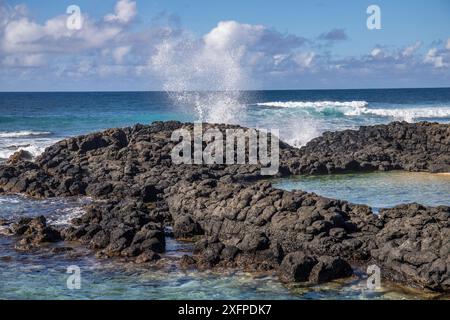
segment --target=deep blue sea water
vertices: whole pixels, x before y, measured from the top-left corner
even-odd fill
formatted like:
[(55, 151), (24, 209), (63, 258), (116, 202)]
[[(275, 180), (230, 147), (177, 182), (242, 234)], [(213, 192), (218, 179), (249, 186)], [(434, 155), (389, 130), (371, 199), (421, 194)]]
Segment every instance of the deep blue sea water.
[[(363, 125), (386, 123), (396, 120), (450, 122), (450, 89), (403, 89), (381, 90), (341, 90), (275, 91), (179, 93), (148, 92), (100, 93), (0, 93), (0, 162), (19, 149), (25, 149), (36, 155), (53, 143), (63, 138), (108, 128), (164, 120), (227, 122), (268, 129), (279, 129), (282, 139), (296, 146), (300, 146), (325, 131), (353, 128)], [(9, 237), (0, 237), (0, 298), (36, 298), (41, 299), (58, 298), (165, 299), (184, 298), (265, 299), (306, 299), (329, 298), (360, 299), (419, 298), (423, 295), (384, 283), (381, 292), (367, 292), (364, 288), (364, 276), (344, 282), (310, 288), (282, 286), (275, 277), (237, 273), (223, 274), (178, 271), (170, 259), (184, 251), (187, 245), (170, 240), (166, 269), (157, 270), (121, 265), (120, 262), (99, 260), (88, 254), (62, 254), (60, 258), (48, 257), (47, 253), (18, 254), (12, 247)], [(377, 208), (388, 207), (400, 203), (415, 201), (430, 205), (449, 204), (450, 181), (447, 176), (399, 173), (299, 178), (278, 181), (277, 186), (287, 189), (298, 188), (359, 203), (365, 203)], [(0, 218), (6, 218), (44, 214), (54, 223), (66, 223), (72, 217), (83, 213), (80, 207), (87, 199), (58, 199), (38, 201), (16, 196), (0, 196)], [(80, 265), (83, 271), (83, 285), (81, 290), (69, 291), (65, 285), (67, 265)]]

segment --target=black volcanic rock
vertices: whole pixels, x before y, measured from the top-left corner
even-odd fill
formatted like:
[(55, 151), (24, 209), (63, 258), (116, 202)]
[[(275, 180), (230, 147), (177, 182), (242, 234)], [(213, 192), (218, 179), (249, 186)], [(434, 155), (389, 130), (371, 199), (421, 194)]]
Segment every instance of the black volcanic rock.
[(316, 174), (337, 173), (353, 171), (364, 171), (401, 169), (411, 171), (450, 172), (450, 126), (446, 124), (430, 123), (425, 122), (417, 123), (394, 122), (387, 125), (363, 126), (356, 130), (348, 130), (333, 132), (326, 132), (321, 136), (311, 141), (297, 152), (293, 152), (291, 157), (286, 158), (284, 163), (290, 172), (296, 174)]
[(311, 272), (314, 267), (317, 263), (317, 261), (315, 258), (308, 256), (301, 252), (294, 252), (285, 256), (280, 266), (279, 271), (280, 280), (284, 282), (304, 282), (308, 281)]
[(313, 268), (309, 276), (309, 282), (317, 284), (328, 282), (336, 279), (348, 277), (352, 275), (353, 273), (352, 269), (348, 262), (340, 258), (336, 257), (323, 256), (319, 258), (317, 264)]
[(53, 243), (61, 241), (62, 239), (60, 232), (54, 228), (50, 226), (48, 226), (45, 217), (41, 216), (34, 218), (21, 218), (16, 222), (12, 224), (11, 229), (12, 233), (18, 236), (20, 240), (16, 246), (16, 249), (26, 251), (33, 249), (41, 244), (46, 243)]
[[(95, 200), (75, 224), (62, 230), (56, 230), (39, 219), (19, 222), (12, 228), (24, 246), (60, 240), (78, 241), (106, 256), (119, 256), (136, 259), (140, 263), (156, 261), (165, 248), (164, 226), (172, 226), (175, 238), (183, 238), (202, 235), (202, 240), (198, 241), (192, 258), (184, 258), (183, 265), (209, 268), (214, 266), (235, 267), (256, 270), (281, 270), (291, 281), (304, 260), (287, 258), (301, 255), (316, 262), (308, 273), (308, 281), (318, 283), (350, 275), (349, 263), (366, 264), (374, 262), (380, 266), (384, 277), (411, 285), (449, 292), (450, 271), (449, 260), (449, 207), (430, 208), (417, 205), (400, 206), (382, 211), (380, 216), (374, 215), (369, 207), (327, 198), (297, 190), (290, 192), (276, 189), (260, 175), (261, 165), (173, 165), (170, 154), (176, 142), (170, 141), (173, 130), (183, 128), (192, 132), (193, 124), (170, 121), (109, 130), (63, 140), (50, 147), (33, 162), (18, 156), (14, 163), (0, 165), (0, 193), (21, 193), (38, 198), (61, 196), (92, 196)], [(326, 133), (299, 149), (280, 142), (280, 176), (295, 174), (323, 174), (343, 172), (401, 169), (415, 171), (450, 171), (450, 126), (445, 124), (395, 122), (390, 124)], [(219, 128), (223, 132), (237, 126), (204, 124), (202, 129)]]
[(376, 246), (371, 252), (373, 259), (389, 273), (384, 276), (396, 281), (405, 281), (417, 286), (439, 291), (450, 291), (450, 207), (443, 206), (434, 208), (426, 207), (416, 204), (398, 206), (394, 208), (381, 210), (380, 217), (384, 224), (384, 228), (378, 232), (374, 239)]

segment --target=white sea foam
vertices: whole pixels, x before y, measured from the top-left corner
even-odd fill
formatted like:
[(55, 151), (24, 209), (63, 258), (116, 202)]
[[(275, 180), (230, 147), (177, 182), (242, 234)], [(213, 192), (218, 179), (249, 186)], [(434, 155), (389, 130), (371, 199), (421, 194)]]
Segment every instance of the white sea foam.
[(365, 101), (348, 101), (344, 102), (334, 101), (293, 101), (283, 102), (277, 101), (279, 102), (271, 102), (257, 103), (258, 106), (272, 107), (281, 108), (315, 108), (338, 107), (342, 107), (359, 108), (366, 107), (369, 103)]
[(2, 235), (7, 236), (11, 234), (11, 232), (8, 226), (0, 226), (0, 235)]
[(399, 109), (401, 108), (393, 109), (372, 109), (366, 108), (351, 110), (344, 112), (345, 115), (351, 116), (365, 114), (380, 116), (385, 117), (389, 117), (410, 122), (412, 122), (418, 119), (433, 119), (450, 118), (450, 107), (444, 108), (435, 108), (429, 107), (427, 108), (415, 108)]
[(311, 140), (321, 135), (321, 131), (317, 128), (317, 123), (313, 119), (305, 118), (300, 120), (296, 119), (285, 120), (284, 125), (281, 131), (282, 137), (284, 141), (292, 146), (299, 148), (307, 144)]
[(69, 225), (71, 224), (71, 220), (77, 218), (81, 217), (85, 212), (84, 208), (80, 207), (75, 207), (73, 208), (66, 208), (58, 210), (57, 209), (58, 213), (57, 218), (49, 218), (49, 222), (53, 225)]
[(286, 102), (270, 102), (258, 103), (257, 106), (279, 108), (301, 108), (307, 111), (318, 112), (335, 111), (347, 116), (356, 116), (369, 115), (392, 118), (398, 120), (402, 120), (410, 122), (416, 121), (418, 119), (445, 119), (450, 118), (450, 106), (434, 106), (395, 108), (369, 108), (367, 101), (308, 101), (290, 101)]
[(28, 151), (35, 157), (39, 155), (44, 152), (46, 148), (59, 140), (59, 139), (50, 136), (53, 134), (51, 132), (31, 131), (0, 131), (0, 159), (6, 159), (16, 152), (20, 150)]
[(26, 137), (43, 136), (47, 136), (51, 135), (51, 132), (30, 131), (29, 131), (0, 131), (0, 138), (21, 138)]

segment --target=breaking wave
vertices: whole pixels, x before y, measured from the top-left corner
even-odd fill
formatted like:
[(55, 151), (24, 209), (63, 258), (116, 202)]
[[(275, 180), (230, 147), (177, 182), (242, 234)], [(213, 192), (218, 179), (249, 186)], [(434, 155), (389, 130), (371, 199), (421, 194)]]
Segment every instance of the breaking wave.
[(5, 131), (0, 131), (0, 138), (20, 138), (38, 136), (47, 136), (51, 135), (51, 132), (31, 131), (13, 131), (9, 132)]
[(25, 130), (23, 131), (0, 131), (0, 161), (8, 158), (16, 152), (22, 150), (30, 152), (33, 157), (40, 155), (48, 147), (59, 140), (53, 136), (51, 132), (37, 131), (31, 131)]
[(346, 102), (330, 101), (318, 101), (314, 102), (310, 101), (289, 101), (287, 102), (271, 102), (257, 103), (258, 106), (272, 107), (281, 108), (315, 108), (338, 107), (343, 107), (360, 108), (368, 106), (368, 102), (364, 101), (350, 101)]
[(355, 115), (368, 114), (385, 117), (391, 117), (391, 118), (404, 120), (410, 122), (412, 122), (418, 119), (443, 119), (450, 118), (450, 108), (426, 108), (390, 109), (371, 109), (365, 108), (361, 110), (354, 110), (354, 112), (346, 112), (345, 115)]
[(394, 108), (369, 108), (369, 103), (365, 101), (308, 101), (290, 101), (286, 102), (269, 102), (257, 103), (256, 105), (261, 107), (284, 108), (298, 108), (312, 114), (341, 114), (344, 116), (360, 116), (369, 115), (380, 117), (388, 117), (397, 120), (402, 120), (410, 122), (413, 122), (419, 119), (446, 119), (450, 118), (450, 107), (435, 106)]

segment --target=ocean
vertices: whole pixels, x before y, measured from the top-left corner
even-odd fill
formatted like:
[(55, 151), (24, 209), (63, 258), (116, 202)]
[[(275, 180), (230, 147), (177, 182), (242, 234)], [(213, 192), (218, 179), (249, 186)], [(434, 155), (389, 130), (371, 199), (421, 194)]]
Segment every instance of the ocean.
[[(120, 127), (166, 120), (224, 122), (266, 129), (279, 129), (282, 140), (299, 147), (326, 131), (354, 129), (360, 126), (387, 123), (394, 121), (425, 121), (450, 122), (450, 88), (428, 89), (324, 90), (251, 91), (241, 92), (118, 92), (48, 93), (0, 93), (0, 163), (22, 148), (37, 156), (48, 146), (64, 138), (113, 127)], [(364, 291), (364, 278), (309, 288), (283, 286), (273, 277), (234, 272), (219, 275), (212, 272), (179, 271), (170, 260), (188, 250), (192, 244), (169, 240), (167, 257), (168, 265), (165, 270), (150, 270), (123, 265), (118, 261), (102, 261), (85, 252), (62, 254), (56, 259), (45, 253), (19, 253), (13, 249), (11, 240), (0, 236), (0, 298), (81, 299), (173, 299), (189, 297), (195, 299), (213, 298), (230, 299), (307, 299), (330, 298), (357, 299), (424, 298), (423, 294), (388, 284), (383, 284), (383, 290), (376, 292)], [(399, 173), (358, 174), (321, 177), (296, 177), (274, 181), (277, 187), (289, 190), (297, 188), (327, 196), (370, 205), (376, 210), (402, 203), (417, 202), (428, 205), (449, 205), (450, 177), (443, 175)], [(83, 213), (82, 206), (90, 199), (65, 199), (35, 200), (16, 195), (0, 196), (0, 218), (45, 215), (52, 223), (63, 224)], [(83, 284), (81, 290), (69, 291), (66, 287), (66, 267), (75, 264), (83, 268)]]
[(429, 121), (450, 122), (450, 87), (441, 89), (388, 89), (366, 90), (308, 90), (274, 91), (220, 92), (196, 92), (176, 93), (154, 92), (94, 92), (72, 93), (0, 93), (0, 159), (5, 159), (19, 149), (25, 149), (36, 155), (43, 151), (49, 145), (63, 138), (113, 127), (119, 127), (161, 120), (227, 122), (268, 129), (279, 129), (282, 139), (295, 146), (301, 146), (324, 131), (345, 129), (397, 120), (402, 121)]

